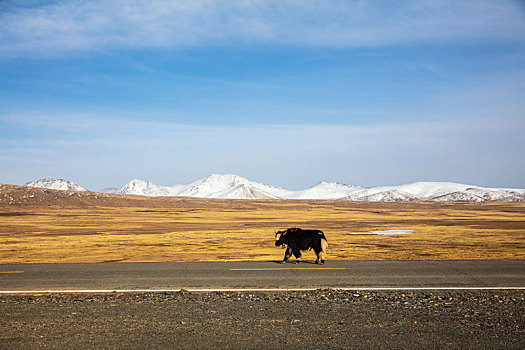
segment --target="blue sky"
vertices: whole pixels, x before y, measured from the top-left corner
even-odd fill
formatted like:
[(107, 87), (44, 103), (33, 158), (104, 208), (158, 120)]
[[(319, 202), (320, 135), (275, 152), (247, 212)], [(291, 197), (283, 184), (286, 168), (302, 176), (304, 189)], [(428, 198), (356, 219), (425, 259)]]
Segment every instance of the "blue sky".
[(164, 185), (188, 182), (212, 173), (234, 173), (253, 180), (294, 189), (306, 188), (320, 181), (335, 181), (366, 186), (409, 183), (415, 181), (453, 181), (493, 187), (525, 187), (525, 9), (521, 1), (285, 1), (255, 0), (129, 1), (7, 1), (0, 3), (0, 182), (17, 184), (43, 177), (66, 178), (91, 189), (121, 185), (136, 177)]

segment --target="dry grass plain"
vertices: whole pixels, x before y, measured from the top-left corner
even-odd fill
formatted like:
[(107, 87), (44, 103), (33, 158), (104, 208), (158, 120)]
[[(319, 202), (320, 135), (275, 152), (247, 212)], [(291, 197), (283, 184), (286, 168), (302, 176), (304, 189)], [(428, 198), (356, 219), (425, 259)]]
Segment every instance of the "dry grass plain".
[[(328, 260), (382, 260), (507, 259), (525, 259), (525, 203), (486, 203), (482, 204), (452, 203), (445, 204), (421, 202), (401, 203), (377, 203), (334, 201), (246, 200), (230, 200), (166, 197), (156, 198), (35, 189), (0, 184), (0, 263), (128, 262), (149, 261), (215, 261), (238, 260), (281, 260), (284, 252), (274, 245), (274, 230), (290, 227), (315, 228), (323, 230), (328, 238)], [(349, 233), (389, 229), (414, 230), (412, 235), (349, 235)], [(305, 260), (312, 260), (316, 257), (312, 251), (304, 254)]]

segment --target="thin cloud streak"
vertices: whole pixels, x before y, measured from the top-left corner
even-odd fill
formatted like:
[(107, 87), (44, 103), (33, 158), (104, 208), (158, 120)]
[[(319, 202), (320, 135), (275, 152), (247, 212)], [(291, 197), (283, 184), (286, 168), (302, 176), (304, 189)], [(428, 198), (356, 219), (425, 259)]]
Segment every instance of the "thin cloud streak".
[(503, 133), (525, 128), (525, 120), (517, 113), (508, 113), (504, 116), (491, 114), (478, 114), (472, 117), (467, 116), (462, 118), (458, 115), (449, 116), (453, 123), (436, 120), (424, 121), (388, 122), (369, 124), (261, 124), (245, 126), (193, 125), (176, 122), (150, 121), (146, 116), (136, 119), (110, 117), (99, 115), (65, 112), (49, 114), (44, 114), (36, 112), (13, 113), (0, 116), (0, 121), (6, 127), (18, 127), (38, 130), (40, 136), (23, 139), (10, 140), (6, 138), (0, 142), (17, 143), (36, 142), (50, 133), (57, 142), (61, 140), (59, 136), (75, 135), (75, 142), (90, 142), (98, 140), (109, 140), (113, 142), (122, 138), (127, 141), (130, 137), (143, 138), (156, 142), (165, 138), (170, 140), (172, 136), (181, 136), (223, 139), (223, 135), (237, 134), (242, 135), (269, 135), (267, 134), (286, 136), (292, 133), (301, 137), (362, 136), (396, 134), (401, 135), (408, 132), (417, 133), (433, 132), (438, 133), (450, 133), (484, 132)]
[(9, 1), (3, 4), (3, 9), (0, 13), (0, 55), (10, 57), (48, 58), (87, 52), (102, 52), (109, 49), (140, 49), (149, 48), (172, 49), (200, 46), (269, 44), (323, 47), (369, 47), (418, 42), (474, 39), (523, 41), (525, 36), (525, 24), (522, 8), (514, 1), (457, 1), (453, 0), (434, 2), (413, 0), (401, 2), (381, 1), (352, 1), (334, 0), (330, 1), (236, 0), (188, 0), (174, 1), (160, 0), (102, 1), (72, 0), (28, 7), (18, 7), (16, 1)]

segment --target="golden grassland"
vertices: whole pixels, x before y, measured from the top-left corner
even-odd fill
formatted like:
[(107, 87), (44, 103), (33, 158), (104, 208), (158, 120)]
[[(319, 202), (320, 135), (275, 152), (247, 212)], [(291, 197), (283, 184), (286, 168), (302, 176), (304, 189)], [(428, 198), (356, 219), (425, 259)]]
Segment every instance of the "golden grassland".
[[(323, 230), (328, 238), (328, 260), (396, 260), (415, 259), (419, 260), (470, 259), (525, 259), (525, 203), (444, 204), (420, 202), (404, 203), (373, 203), (340, 201), (232, 200), (185, 198), (153, 198), (134, 196), (102, 195), (93, 193), (80, 194), (63, 191), (45, 190), (28, 197), (26, 192), (22, 198), (19, 187), (10, 186), (8, 191), (11, 204), (0, 199), (0, 263), (44, 263), (87, 262), (271, 260), (280, 260), (285, 252), (274, 246), (274, 230), (290, 227), (314, 228)], [(362, 235), (348, 235), (352, 233), (389, 229), (414, 230), (415, 234), (394, 236)], [(313, 260), (315, 256), (312, 251), (304, 253), (304, 259)], [(16, 202), (13, 197), (27, 199)]]

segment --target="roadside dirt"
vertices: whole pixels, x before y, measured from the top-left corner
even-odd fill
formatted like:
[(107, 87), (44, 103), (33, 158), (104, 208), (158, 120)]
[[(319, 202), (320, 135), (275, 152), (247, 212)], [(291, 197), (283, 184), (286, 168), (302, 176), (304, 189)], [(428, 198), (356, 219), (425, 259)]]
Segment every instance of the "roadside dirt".
[(72, 348), (137, 349), (152, 348), (205, 349), (431, 349), (525, 349), (525, 291), (387, 291), (377, 292), (318, 290), (311, 292), (259, 293), (198, 293), (80, 294), (0, 296), (0, 349)]

